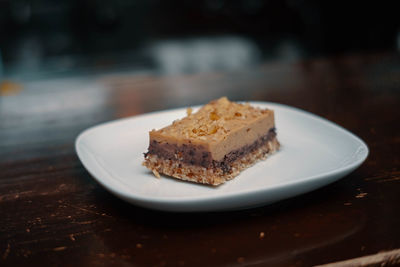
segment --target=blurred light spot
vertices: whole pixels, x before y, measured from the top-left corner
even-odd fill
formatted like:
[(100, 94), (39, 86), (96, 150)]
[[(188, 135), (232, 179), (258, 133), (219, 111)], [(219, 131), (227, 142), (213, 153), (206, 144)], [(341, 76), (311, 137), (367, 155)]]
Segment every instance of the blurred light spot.
[(170, 74), (208, 72), (218, 70), (234, 70), (244, 68), (257, 63), (260, 61), (260, 52), (258, 47), (251, 41), (245, 38), (239, 37), (219, 37), (213, 38), (200, 38), (185, 40), (165, 41), (157, 43), (151, 48), (151, 54), (162, 73)]
[(22, 90), (22, 85), (9, 81), (1, 81), (0, 84), (0, 96), (12, 95), (17, 93)]
[[(68, 115), (89, 113), (104, 105), (107, 95), (105, 90), (100, 85), (80, 79), (54, 79), (54, 80), (33, 81), (24, 84), (24, 91), (16, 95), (10, 95), (4, 102), (0, 97), (0, 113), (6, 115), (5, 117), (22, 116), (30, 113), (30, 117), (39, 115), (48, 116), (54, 116), (58, 114), (70, 114)], [(17, 90), (18, 86), (22, 89), (22, 85), (7, 82), (3, 87), (8, 91)], [(13, 89), (7, 89), (8, 88), (15, 88)]]

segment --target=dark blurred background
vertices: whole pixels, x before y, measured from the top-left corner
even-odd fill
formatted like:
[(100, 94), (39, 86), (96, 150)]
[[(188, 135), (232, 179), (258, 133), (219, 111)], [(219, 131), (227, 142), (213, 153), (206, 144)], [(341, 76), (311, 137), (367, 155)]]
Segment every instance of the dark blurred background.
[(0, 0), (0, 77), (33, 76), (45, 73), (62, 74), (129, 70), (152, 71), (163, 74), (186, 73), (235, 69), (270, 60), (294, 60), (305, 58), (364, 52), (399, 51), (400, 43), (400, 26), (399, 11), (395, 1), (364, 1), (248, 0), (226, 1), (222, 0), (180, 1), (141, 0), (137, 1), (119, 0), (115, 1), (93, 0)]

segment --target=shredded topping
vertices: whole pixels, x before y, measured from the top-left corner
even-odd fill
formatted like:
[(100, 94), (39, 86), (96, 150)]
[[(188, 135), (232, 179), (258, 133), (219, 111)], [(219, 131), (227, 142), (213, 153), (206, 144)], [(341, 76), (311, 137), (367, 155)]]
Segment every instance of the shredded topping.
[(191, 108), (186, 109), (187, 116), (182, 119), (174, 121), (173, 124), (160, 130), (161, 133), (169, 135), (181, 136), (190, 139), (197, 139), (204, 140), (208, 138), (217, 138), (230, 132), (231, 130), (239, 125), (245, 125), (248, 120), (256, 118), (268, 111), (266, 110), (250, 106), (248, 103), (242, 104), (229, 101), (225, 96), (219, 99), (212, 101), (201, 108), (194, 114)]

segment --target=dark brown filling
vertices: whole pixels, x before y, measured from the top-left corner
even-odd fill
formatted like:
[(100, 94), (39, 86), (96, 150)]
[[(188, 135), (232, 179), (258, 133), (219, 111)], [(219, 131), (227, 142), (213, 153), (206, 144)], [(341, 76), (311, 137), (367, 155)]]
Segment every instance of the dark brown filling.
[(172, 160), (176, 160), (193, 165), (202, 166), (208, 168), (221, 168), (225, 172), (229, 172), (231, 168), (231, 163), (249, 153), (250, 153), (264, 145), (276, 137), (276, 133), (275, 128), (271, 128), (267, 134), (261, 137), (251, 144), (243, 146), (242, 148), (232, 151), (224, 156), (223, 160), (219, 161), (213, 160), (210, 152), (206, 150), (203, 146), (199, 146), (183, 144), (182, 146), (167, 143), (161, 144), (154, 140), (150, 143), (148, 151), (145, 155), (145, 159), (149, 155), (156, 155), (161, 158)]

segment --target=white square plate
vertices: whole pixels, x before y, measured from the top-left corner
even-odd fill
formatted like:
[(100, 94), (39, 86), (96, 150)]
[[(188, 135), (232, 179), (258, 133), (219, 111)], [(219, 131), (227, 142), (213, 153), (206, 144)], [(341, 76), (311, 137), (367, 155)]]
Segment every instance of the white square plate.
[(362, 140), (343, 128), (316, 115), (291, 107), (275, 103), (259, 102), (249, 102), (255, 106), (272, 109), (275, 111), (276, 126), (281, 148), (276, 154), (244, 171), (234, 179), (222, 185), (215, 187), (186, 182), (163, 176), (158, 180), (151, 172), (141, 165), (149, 142), (148, 132), (152, 129), (158, 129), (169, 124), (174, 120), (185, 116), (186, 108), (156, 112), (119, 120), (102, 124), (88, 129), (79, 135), (75, 144), (77, 153), (84, 166), (98, 182), (113, 194), (135, 205), (158, 210), (173, 211), (214, 211), (240, 209), (264, 205), (308, 192), (338, 180), (360, 166), (369, 153), (368, 147)]

